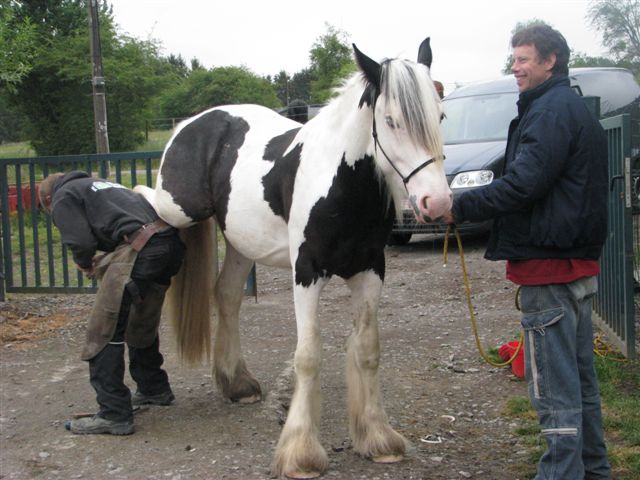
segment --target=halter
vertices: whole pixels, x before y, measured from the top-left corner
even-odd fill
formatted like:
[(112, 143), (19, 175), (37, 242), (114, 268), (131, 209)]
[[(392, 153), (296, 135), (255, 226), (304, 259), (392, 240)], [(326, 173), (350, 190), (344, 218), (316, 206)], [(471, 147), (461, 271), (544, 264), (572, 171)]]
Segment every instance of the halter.
[(392, 167), (400, 177), (402, 180), (405, 188), (408, 192), (407, 184), (412, 177), (421, 170), (434, 162), (439, 158), (445, 159), (445, 155), (432, 157), (428, 159), (413, 170), (409, 175), (405, 177), (385, 152), (378, 138), (375, 116), (376, 101), (374, 101), (372, 109), (373, 113), (372, 132), (372, 136), (374, 140), (374, 147), (375, 149), (379, 148), (382, 153)]

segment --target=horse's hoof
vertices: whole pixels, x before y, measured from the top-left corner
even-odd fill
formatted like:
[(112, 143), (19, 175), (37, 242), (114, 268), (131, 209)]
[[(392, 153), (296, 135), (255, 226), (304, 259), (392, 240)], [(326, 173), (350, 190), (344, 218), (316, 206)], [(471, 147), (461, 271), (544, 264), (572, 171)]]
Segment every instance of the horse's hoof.
[(262, 397), (258, 394), (259, 395), (254, 395), (246, 397), (240, 398), (237, 401), (238, 403), (243, 404), (253, 404), (261, 401)]
[(396, 463), (402, 461), (404, 457), (403, 455), (395, 455), (389, 454), (391, 455), (384, 455), (372, 457), (372, 461), (375, 463), (385, 464)]
[(299, 471), (295, 471), (293, 472), (285, 473), (286, 477), (291, 479), (298, 480), (311, 479), (320, 477), (321, 473), (312, 471), (313, 472)]

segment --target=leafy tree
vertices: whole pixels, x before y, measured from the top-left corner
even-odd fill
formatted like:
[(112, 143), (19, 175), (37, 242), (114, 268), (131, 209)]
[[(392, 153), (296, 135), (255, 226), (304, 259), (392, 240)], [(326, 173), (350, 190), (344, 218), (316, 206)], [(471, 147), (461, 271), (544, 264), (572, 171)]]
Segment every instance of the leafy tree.
[(619, 66), (618, 62), (609, 58), (603, 57), (592, 57), (580, 52), (576, 52), (572, 51), (571, 53), (569, 65), (570, 68), (583, 67), (614, 67)]
[(35, 26), (28, 17), (20, 19), (15, 17), (15, 2), (11, 0), (0, 9), (0, 86), (14, 92), (15, 86), (31, 69), (36, 46), (35, 42), (36, 38)]
[(341, 79), (356, 69), (355, 64), (352, 58), (352, 51), (348, 41), (348, 35), (327, 23), (327, 32), (314, 43), (310, 52), (311, 65), (310, 69), (314, 77), (311, 81), (310, 101), (314, 103), (324, 103), (331, 97), (333, 90)]
[(291, 100), (296, 99), (300, 100), (308, 104), (311, 103), (311, 84), (316, 77), (313, 70), (311, 68), (307, 68), (295, 73), (291, 78), (289, 84), (289, 97)]
[(275, 89), (277, 97), (283, 105), (287, 105), (290, 101), (289, 88), (289, 84), (291, 79), (286, 71), (282, 70), (272, 79), (272, 83)]
[(593, 26), (602, 33), (602, 44), (609, 49), (609, 53), (618, 61), (618, 65), (626, 65), (635, 72), (636, 77), (640, 76), (640, 0), (598, 0), (591, 3), (588, 16)]
[(162, 104), (162, 112), (164, 117), (186, 117), (215, 106), (230, 104), (253, 103), (273, 108), (281, 106), (275, 90), (271, 82), (254, 74), (245, 67), (218, 67), (210, 70), (200, 69), (193, 70), (186, 80), (165, 94)]
[[(35, 27), (38, 47), (34, 55), (31, 69), (11, 93), (6, 97), (11, 107), (24, 114), (27, 119), (25, 131), (38, 155), (46, 155), (95, 152), (95, 143), (91, 81), (91, 63), (87, 17), (88, 11), (86, 0), (16, 1), (11, 4), (15, 18), (23, 22), (29, 18)], [(107, 110), (110, 147), (112, 151), (130, 150), (142, 141), (146, 117), (152, 116), (152, 99), (173, 80), (179, 78), (182, 66), (160, 58), (157, 45), (118, 35), (115, 29), (110, 9), (103, 5), (100, 10), (100, 32), (107, 93)]]

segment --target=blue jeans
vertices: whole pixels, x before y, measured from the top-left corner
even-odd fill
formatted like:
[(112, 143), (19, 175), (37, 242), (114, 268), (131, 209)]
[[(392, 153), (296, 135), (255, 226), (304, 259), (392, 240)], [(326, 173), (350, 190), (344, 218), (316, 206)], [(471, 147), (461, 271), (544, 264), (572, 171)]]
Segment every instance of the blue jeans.
[(591, 319), (591, 297), (596, 293), (597, 285), (595, 277), (585, 277), (569, 284), (557, 284), (538, 286), (522, 286), (521, 294), (522, 325), (525, 331), (525, 368), (530, 400), (537, 412), (543, 435), (547, 442), (547, 449), (539, 461), (535, 480), (581, 480), (610, 479), (610, 471), (604, 439), (599, 391), (594, 367), (593, 350), (593, 331)]

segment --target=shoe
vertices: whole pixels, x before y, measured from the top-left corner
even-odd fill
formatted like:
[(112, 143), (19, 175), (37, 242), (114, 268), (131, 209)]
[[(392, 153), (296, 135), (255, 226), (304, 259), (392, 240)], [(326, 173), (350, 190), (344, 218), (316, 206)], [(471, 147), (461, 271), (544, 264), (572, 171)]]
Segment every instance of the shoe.
[(134, 433), (135, 429), (132, 421), (119, 421), (109, 420), (95, 415), (92, 417), (85, 417), (65, 422), (65, 428), (75, 434), (101, 434), (124, 435), (128, 435)]
[(132, 405), (136, 406), (145, 405), (153, 405), (166, 406), (171, 404), (175, 399), (175, 397), (171, 390), (153, 395), (146, 395), (136, 391), (132, 398)]

